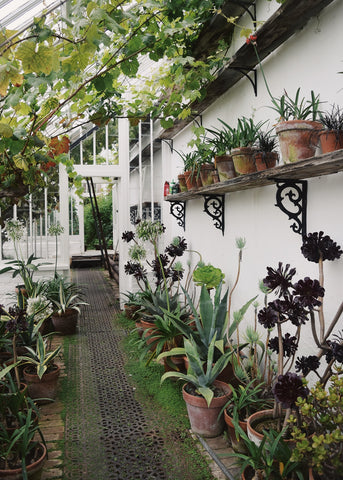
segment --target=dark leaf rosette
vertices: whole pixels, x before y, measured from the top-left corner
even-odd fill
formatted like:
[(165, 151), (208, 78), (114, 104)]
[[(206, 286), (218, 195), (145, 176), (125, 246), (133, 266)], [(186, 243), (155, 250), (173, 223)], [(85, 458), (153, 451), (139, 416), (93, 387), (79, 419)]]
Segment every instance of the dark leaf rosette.
[(335, 341), (332, 341), (328, 340), (327, 343), (330, 349), (329, 350), (326, 354), (326, 360), (329, 364), (332, 360), (334, 360), (340, 363), (343, 363), (343, 346), (342, 344)]
[(303, 307), (311, 310), (315, 307), (321, 305), (321, 303), (318, 299), (318, 297), (324, 297), (325, 290), (320, 284), (318, 280), (313, 280), (306, 276), (303, 280), (299, 280), (294, 286), (294, 294), (298, 296), (297, 300)]
[(128, 243), (135, 238), (135, 233), (131, 231), (126, 231), (124, 232), (123, 232), (122, 236), (122, 240), (123, 240)]
[(18, 333), (27, 331), (28, 325), (26, 311), (22, 309), (17, 305), (9, 307), (8, 312), (11, 319), (6, 322), (6, 328), (8, 332), (14, 333)]
[(277, 402), (281, 403), (282, 408), (290, 408), (294, 407), (298, 397), (306, 398), (309, 394), (309, 390), (303, 383), (302, 378), (298, 375), (292, 372), (288, 372), (284, 375), (279, 375), (276, 382), (273, 387), (273, 394)]
[(318, 232), (310, 233), (303, 238), (303, 244), (301, 248), (302, 253), (306, 259), (312, 262), (318, 263), (321, 256), (323, 260), (331, 260), (339, 259), (343, 252), (340, 246), (335, 242), (327, 235), (326, 235), (322, 231)]
[(295, 369), (297, 372), (301, 372), (303, 376), (305, 376), (311, 371), (315, 371), (319, 368), (320, 364), (320, 361), (318, 357), (314, 355), (309, 355), (308, 357), (304, 356), (297, 358), (296, 362), (295, 363)]
[(167, 254), (171, 256), (172, 257), (182, 256), (184, 252), (187, 248), (187, 243), (185, 239), (179, 236), (168, 246), (167, 246), (165, 250)]
[(176, 282), (182, 280), (184, 271), (180, 270), (176, 270), (172, 269), (172, 273), (171, 275), (173, 282)]
[(138, 281), (141, 280), (145, 280), (147, 276), (147, 272), (145, 270), (139, 263), (128, 261), (124, 266), (124, 272), (129, 275), (133, 275)]
[(158, 256), (160, 258), (156, 258), (151, 262), (151, 266), (155, 276), (157, 286), (163, 279), (161, 267), (161, 263), (166, 278), (168, 278), (171, 276), (171, 272), (169, 268), (168, 269), (169, 263), (169, 259), (167, 255), (162, 254)]
[(290, 265), (288, 263), (284, 268), (282, 262), (279, 262), (278, 268), (274, 269), (268, 266), (267, 268), (268, 275), (263, 279), (263, 283), (269, 290), (273, 291), (281, 296), (288, 293), (289, 289), (292, 285), (292, 279), (296, 272), (296, 268), (290, 268)]
[(5, 315), (7, 315), (7, 313), (5, 309), (4, 310), (4, 306), (2, 303), (0, 306), (0, 316)]
[[(289, 357), (293, 355), (297, 350), (298, 346), (296, 337), (292, 336), (288, 333), (287, 332), (283, 338), (282, 336), (283, 352), (284, 357)], [(272, 351), (278, 354), (279, 352), (279, 344), (278, 337), (275, 337), (269, 340), (268, 346)]]
[(263, 327), (267, 329), (272, 328), (277, 324), (278, 320), (279, 319), (278, 314), (272, 306), (272, 304), (270, 304), (266, 307), (265, 307), (259, 311), (258, 316), (258, 321)]
[(279, 317), (282, 322), (289, 320), (293, 325), (298, 326), (305, 324), (308, 319), (308, 313), (298, 301), (298, 298), (290, 296), (282, 300), (278, 299), (273, 302), (271, 302), (275, 311), (279, 313)]

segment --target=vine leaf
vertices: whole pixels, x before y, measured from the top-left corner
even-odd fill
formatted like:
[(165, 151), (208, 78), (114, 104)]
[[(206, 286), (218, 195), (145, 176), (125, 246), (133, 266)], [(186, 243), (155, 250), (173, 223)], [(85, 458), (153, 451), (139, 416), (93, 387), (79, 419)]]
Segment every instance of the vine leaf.
[(16, 67), (8, 63), (6, 64), (0, 65), (0, 95), (4, 97), (6, 95), (10, 82), (17, 87), (21, 86), (23, 82), (23, 76)]
[(33, 72), (38, 74), (43, 73), (49, 75), (53, 69), (57, 67), (55, 59), (56, 59), (55, 49), (44, 45), (38, 45), (38, 48), (34, 41), (29, 40), (24, 42), (17, 48), (16, 53), (17, 58), (22, 61), (22, 65), (25, 73), (29, 73)]

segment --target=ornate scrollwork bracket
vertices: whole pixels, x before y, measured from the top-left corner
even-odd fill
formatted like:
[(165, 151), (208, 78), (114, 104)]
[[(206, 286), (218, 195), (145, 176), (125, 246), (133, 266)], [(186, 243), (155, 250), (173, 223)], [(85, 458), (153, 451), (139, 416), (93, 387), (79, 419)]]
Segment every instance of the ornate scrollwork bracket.
[(172, 201), (174, 202), (170, 202), (170, 214), (176, 218), (177, 222), (177, 224), (183, 228), (185, 231), (185, 213), (186, 211), (185, 202), (177, 201)]
[(221, 230), (224, 236), (224, 215), (225, 195), (204, 195), (204, 211), (213, 219), (215, 227)]
[(307, 180), (297, 180), (287, 179), (283, 180), (274, 178), (277, 187), (276, 200), (276, 206), (280, 208), (293, 222), (290, 227), (294, 232), (304, 236), (307, 234)]

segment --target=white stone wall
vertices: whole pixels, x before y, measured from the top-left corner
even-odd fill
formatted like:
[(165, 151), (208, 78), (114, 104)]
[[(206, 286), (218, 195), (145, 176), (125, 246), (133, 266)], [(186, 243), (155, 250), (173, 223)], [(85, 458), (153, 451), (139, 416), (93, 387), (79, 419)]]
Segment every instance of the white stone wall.
[[(233, 310), (240, 308), (247, 300), (259, 293), (258, 282), (266, 275), (266, 266), (277, 267), (279, 260), (297, 268), (299, 279), (307, 276), (318, 278), (317, 265), (306, 261), (300, 252), (301, 236), (291, 231), (289, 219), (275, 205), (276, 186), (270, 186), (225, 194), (225, 234), (214, 227), (212, 219), (203, 212), (203, 199), (186, 201), (186, 228), (185, 233), (169, 213), (169, 203), (164, 201), (163, 220), (167, 228), (166, 243), (179, 234), (187, 239), (189, 248), (200, 252), (205, 262), (221, 268), (225, 273), (225, 286), (231, 288), (235, 278), (237, 266), (237, 251), (234, 239), (245, 236), (247, 243), (243, 256), (240, 281), (233, 298)], [(343, 2), (337, 0), (323, 10), (320, 15), (312, 20), (262, 63), (270, 89), (275, 97), (280, 96), (285, 89), (292, 97), (299, 86), (303, 95), (308, 97), (311, 90), (319, 94), (325, 109), (335, 103), (343, 107), (343, 75), (337, 72), (343, 71), (343, 60), (341, 49), (343, 42), (342, 20), (343, 16)], [(240, 116), (253, 116), (256, 121), (268, 120), (271, 128), (277, 121), (277, 114), (268, 107), (271, 103), (260, 71), (258, 71), (257, 98), (248, 79), (243, 79), (228, 92), (217, 100), (202, 116), (202, 124), (206, 127), (220, 126), (218, 117), (233, 126)], [(343, 230), (341, 213), (343, 202), (343, 173), (308, 180), (307, 232), (324, 231), (343, 247)], [(325, 263), (325, 312), (327, 323), (332, 318), (342, 299), (343, 258), (338, 261)], [(164, 181), (174, 179), (182, 170), (183, 164), (176, 152), (167, 156), (164, 149), (164, 159), (161, 152), (154, 157), (156, 163), (162, 159), (163, 167), (163, 176), (156, 190), (162, 192)], [(192, 134), (188, 126), (174, 138), (174, 150), (185, 151)], [(279, 4), (260, 1), (256, 3), (258, 19), (265, 19), (278, 8)], [(310, 333), (306, 330), (302, 337), (301, 354), (315, 352)], [(199, 257), (190, 253), (182, 258), (186, 266), (187, 255), (195, 263)], [(235, 49), (245, 40), (238, 37), (233, 41)], [(246, 317), (246, 322), (252, 322), (252, 311)], [(249, 19), (242, 19), (243, 24), (249, 24)], [(261, 304), (263, 299), (261, 294), (259, 300)], [(343, 319), (338, 326), (343, 327)]]

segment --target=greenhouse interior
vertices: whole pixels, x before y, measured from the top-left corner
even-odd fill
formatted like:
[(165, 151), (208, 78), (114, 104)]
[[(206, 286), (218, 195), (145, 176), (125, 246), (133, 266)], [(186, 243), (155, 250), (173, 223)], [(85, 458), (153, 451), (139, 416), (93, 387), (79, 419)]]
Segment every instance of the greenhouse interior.
[(0, 0), (0, 480), (343, 480), (343, 300), (342, 295), (343, 229), (341, 220), (343, 167), (343, 1), (337, 0)]

